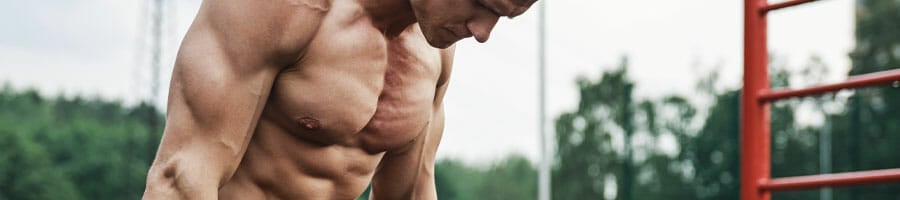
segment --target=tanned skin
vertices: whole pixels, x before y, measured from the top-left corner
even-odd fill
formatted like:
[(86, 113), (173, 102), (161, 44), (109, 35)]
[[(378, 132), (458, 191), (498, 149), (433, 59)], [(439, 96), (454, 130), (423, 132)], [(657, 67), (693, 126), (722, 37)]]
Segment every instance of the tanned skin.
[(436, 199), (433, 171), (435, 155), (444, 127), (443, 98), (451, 71), (454, 42), (472, 36), (481, 42), (485, 42), (500, 16), (513, 17), (525, 12), (536, 0), (205, 0), (185, 38), (177, 57), (170, 87), (166, 129), (155, 160), (148, 174), (144, 200), (163, 199), (355, 199), (371, 182), (372, 188), (371, 199)]

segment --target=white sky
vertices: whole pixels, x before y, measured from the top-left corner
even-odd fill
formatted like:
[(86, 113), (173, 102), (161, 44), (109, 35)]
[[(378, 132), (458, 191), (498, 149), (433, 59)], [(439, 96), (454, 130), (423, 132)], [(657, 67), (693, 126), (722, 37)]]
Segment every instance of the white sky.
[[(718, 66), (722, 71), (721, 88), (739, 88), (742, 56), (742, 0), (635, 0), (623, 1), (601, 0), (551, 0), (548, 7), (548, 120), (575, 107), (578, 96), (573, 80), (580, 75), (598, 77), (601, 72), (615, 66), (622, 55), (629, 55), (631, 78), (637, 82), (636, 95), (640, 98), (652, 98), (672, 94), (692, 94), (696, 80)], [(8, 2), (0, 8), (0, 81), (11, 83), (16, 88), (38, 88), (45, 94), (79, 94), (120, 100), (130, 104), (148, 96), (149, 71), (142, 60), (145, 46), (139, 34), (146, 30), (143, 7), (146, 2), (134, 0), (87, 0), (71, 1), (29, 0)], [(470, 39), (458, 43), (456, 63), (446, 101), (447, 125), (439, 156), (459, 158), (473, 162), (484, 162), (500, 158), (511, 153), (521, 153), (535, 160), (538, 155), (536, 8), (513, 20), (501, 20), (488, 44), (479, 44)], [(839, 81), (849, 68), (848, 54), (853, 45), (853, 0), (829, 0), (773, 13), (769, 16), (770, 51), (787, 58), (789, 66), (802, 66), (811, 54), (821, 55), (831, 69), (832, 75), (828, 80)], [(166, 57), (171, 59), (182, 36), (199, 6), (199, 0), (179, 0), (167, 7), (171, 17), (166, 32)], [(167, 84), (171, 68), (163, 69), (161, 80)], [(693, 99), (701, 105), (703, 99)]]

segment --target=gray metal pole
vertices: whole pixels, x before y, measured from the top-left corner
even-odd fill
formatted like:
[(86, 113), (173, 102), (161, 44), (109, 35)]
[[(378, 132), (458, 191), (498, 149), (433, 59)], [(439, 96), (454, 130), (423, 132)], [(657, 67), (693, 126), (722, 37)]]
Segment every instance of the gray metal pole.
[(546, 59), (545, 44), (546, 36), (545, 29), (546, 23), (545, 19), (546, 15), (546, 0), (539, 1), (538, 32), (538, 49), (539, 69), (538, 73), (539, 79), (539, 128), (541, 151), (540, 153), (541, 159), (539, 166), (538, 189), (538, 200), (550, 200), (551, 195), (550, 184), (551, 173), (550, 170), (550, 163), (552, 163), (552, 155), (549, 150), (548, 143), (552, 137), (547, 133), (546, 108)]
[[(832, 168), (831, 159), (831, 122), (830, 118), (827, 113), (822, 112), (825, 116), (825, 120), (822, 134), (820, 140), (820, 173), (824, 174), (831, 173), (831, 166)], [(830, 187), (820, 189), (820, 200), (832, 200), (832, 190)], [(818, 103), (821, 105), (823, 103)]]
[(153, 4), (151, 20), (151, 57), (150, 61), (151, 75), (151, 88), (150, 103), (155, 107), (157, 101), (159, 89), (159, 80), (160, 74), (159, 70), (162, 63), (162, 37), (163, 15), (163, 8), (164, 4), (163, 0), (153, 0)]
[[(150, 48), (150, 65), (151, 75), (149, 104), (157, 111), (156, 107), (158, 104), (159, 92), (160, 66), (162, 62), (163, 47), (162, 34), (164, 15), (163, 7), (165, 2), (162, 0), (152, 0), (150, 37), (151, 41)], [(160, 126), (159, 128), (160, 121), (155, 115), (148, 118), (148, 122), (150, 134), (148, 134), (149, 140), (147, 148), (147, 163), (151, 165), (155, 157), (158, 146), (158, 141), (157, 136), (163, 134)]]

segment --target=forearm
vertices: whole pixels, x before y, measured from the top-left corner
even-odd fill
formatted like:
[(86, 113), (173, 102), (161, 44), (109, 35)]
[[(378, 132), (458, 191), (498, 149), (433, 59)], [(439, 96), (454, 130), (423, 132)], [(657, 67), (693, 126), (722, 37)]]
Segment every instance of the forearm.
[(374, 189), (369, 196), (369, 200), (396, 200), (400, 199), (405, 200), (438, 200), (437, 196), (435, 186), (433, 182), (426, 184), (421, 184), (413, 186), (415, 188), (411, 190), (404, 190), (401, 188), (394, 188), (382, 189), (375, 191)]
[(196, 143), (175, 145), (164, 139), (161, 147), (161, 151), (148, 173), (144, 197), (145, 200), (166, 199), (206, 199), (213, 200), (217, 199), (218, 189), (234, 171), (231, 163), (238, 163), (229, 156), (223, 156), (223, 152), (228, 150), (203, 143)]
[[(206, 111), (213, 108), (198, 106), (190, 106), (187, 100), (177, 100), (187, 94), (179, 88), (172, 88), (174, 100), (170, 100), (166, 128), (155, 160), (147, 175), (144, 199), (148, 200), (159, 199), (218, 199), (217, 195), (219, 187), (233, 175), (245, 150), (250, 133), (230, 130), (250, 130), (251, 124), (231, 123), (235, 121), (250, 121), (255, 120), (254, 114), (241, 114), (251, 112), (221, 113)], [(227, 118), (220, 117), (215, 118), (210, 115), (225, 115), (231, 117)], [(230, 111), (239, 111), (242, 109), (230, 109)]]
[(200, 171), (191, 171), (182, 169), (178, 169), (175, 165), (169, 165), (167, 166), (153, 166), (147, 176), (147, 182), (143, 197), (144, 200), (177, 200), (181, 199), (198, 200), (213, 200), (218, 199), (218, 182), (204, 177), (204, 172)]
[(217, 192), (216, 188), (205, 188), (201, 191), (194, 190), (192, 191), (187, 191), (180, 188), (176, 188), (170, 185), (148, 185), (145, 191), (142, 199), (145, 200), (208, 200), (214, 200), (218, 199)]
[[(437, 200), (436, 188), (433, 167), (422, 166), (416, 171), (419, 173), (409, 173), (408, 168), (396, 167), (386, 168), (382, 168), (374, 178), (372, 184), (372, 189), (369, 200)], [(398, 160), (389, 160), (388, 165), (393, 161), (400, 161)]]
[(418, 200), (437, 200), (436, 188), (433, 179), (430, 179), (427, 183), (423, 184), (420, 184), (416, 186), (415, 195), (413, 199)]

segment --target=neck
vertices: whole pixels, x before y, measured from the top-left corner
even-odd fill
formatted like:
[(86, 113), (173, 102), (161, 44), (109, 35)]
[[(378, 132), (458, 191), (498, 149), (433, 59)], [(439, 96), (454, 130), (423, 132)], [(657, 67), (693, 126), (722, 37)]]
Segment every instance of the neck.
[(409, 0), (357, 0), (363, 7), (367, 13), (372, 19), (373, 25), (388, 37), (393, 37), (398, 35), (409, 26), (415, 23), (416, 19)]

